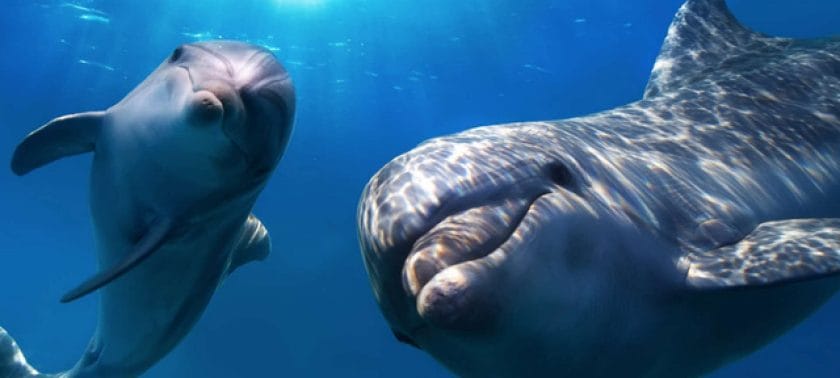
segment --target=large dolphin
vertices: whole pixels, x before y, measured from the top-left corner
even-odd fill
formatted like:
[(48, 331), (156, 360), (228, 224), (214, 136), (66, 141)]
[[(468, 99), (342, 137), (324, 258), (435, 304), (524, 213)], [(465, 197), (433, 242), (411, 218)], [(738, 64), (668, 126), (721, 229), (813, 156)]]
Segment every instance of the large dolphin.
[(390, 162), (373, 177), (364, 190), (358, 212), (360, 244), (376, 300), (398, 339), (423, 349), (458, 375), (477, 377), (687, 377), (702, 374), (749, 353), (786, 331), (826, 301), (840, 286), (840, 110), (840, 39), (800, 40), (768, 37), (744, 28), (733, 17), (722, 0), (688, 0), (671, 25), (642, 100), (589, 116), (558, 121), (518, 123), (477, 128), (426, 142)]
[[(236, 41), (215, 41), (180, 45), (151, 75), (121, 101), (105, 111), (60, 116), (28, 135), (15, 150), (11, 168), (19, 176), (61, 157), (94, 151), (90, 195), (100, 272), (61, 298), (65, 303), (100, 288), (99, 318), (95, 335), (76, 366), (58, 377), (132, 377), (143, 373), (176, 345), (196, 322), (224, 278), (243, 263), (265, 258), (270, 250), (269, 234), (258, 219), (250, 213), (257, 197), (281, 157), (291, 134), (295, 102), (294, 90), (288, 73), (268, 50)], [(43, 376), (28, 364), (10, 335), (0, 328), (0, 378)]]

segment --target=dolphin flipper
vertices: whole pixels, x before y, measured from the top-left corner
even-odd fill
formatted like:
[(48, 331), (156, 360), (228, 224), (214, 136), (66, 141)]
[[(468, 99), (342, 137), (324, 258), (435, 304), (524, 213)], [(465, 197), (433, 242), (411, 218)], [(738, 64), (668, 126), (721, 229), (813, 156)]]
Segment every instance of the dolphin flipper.
[(62, 304), (72, 301), (90, 293), (111, 282), (125, 273), (140, 263), (148, 257), (163, 244), (167, 236), (171, 233), (173, 226), (173, 222), (167, 218), (161, 218), (152, 224), (145, 234), (136, 244), (131, 252), (118, 264), (105, 270), (99, 272), (75, 288), (66, 293), (61, 299)]
[(242, 234), (232, 255), (230, 264), (228, 270), (228, 274), (232, 273), (238, 267), (252, 261), (262, 261), (268, 256), (271, 250), (271, 245), (269, 233), (258, 218), (251, 213), (243, 226)]
[(18, 175), (23, 175), (33, 170), (60, 158), (92, 151), (95, 147), (95, 143), (105, 116), (105, 112), (95, 111), (67, 115), (56, 118), (29, 134), (17, 147), (13, 155), (11, 167), (13, 172)]
[(687, 280), (689, 285), (695, 288), (708, 289), (765, 285), (812, 279), (840, 273), (840, 218), (800, 219), (777, 221), (762, 223), (751, 233), (739, 242), (719, 248), (689, 255), (690, 264)]

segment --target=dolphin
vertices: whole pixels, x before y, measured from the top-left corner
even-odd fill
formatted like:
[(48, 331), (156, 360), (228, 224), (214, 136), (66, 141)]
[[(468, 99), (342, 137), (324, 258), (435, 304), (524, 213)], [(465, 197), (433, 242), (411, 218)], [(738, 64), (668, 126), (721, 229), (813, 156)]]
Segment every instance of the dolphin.
[(641, 100), (595, 114), (557, 121), (515, 123), (481, 127), (429, 140), (388, 163), (372, 177), (362, 193), (357, 215), (360, 247), (375, 299), (397, 339), (422, 349), (460, 377), (688, 377), (707, 373), (762, 346), (798, 323), (832, 296), (840, 282), (840, 38), (801, 40), (771, 37), (747, 29), (732, 16), (723, 0), (687, 0), (675, 15)]
[[(62, 302), (71, 301), (98, 289), (100, 294), (97, 330), (79, 361), (69, 371), (55, 375), (59, 377), (130, 377), (140, 375), (175, 347), (197, 321), (221, 281), (242, 264), (266, 258), (271, 248), (267, 230), (250, 211), (282, 155), (291, 135), (295, 103), (294, 87), (286, 70), (267, 49), (237, 41), (210, 41), (182, 45), (121, 101), (106, 110), (68, 115), (56, 118), (28, 135), (16, 148), (10, 168), (20, 176), (57, 159), (87, 152), (94, 152), (90, 181), (90, 203), (97, 245), (97, 258), (101, 271), (64, 295)], [(54, 376), (41, 374), (27, 363), (18, 346), (5, 330), (0, 329), (0, 378)]]

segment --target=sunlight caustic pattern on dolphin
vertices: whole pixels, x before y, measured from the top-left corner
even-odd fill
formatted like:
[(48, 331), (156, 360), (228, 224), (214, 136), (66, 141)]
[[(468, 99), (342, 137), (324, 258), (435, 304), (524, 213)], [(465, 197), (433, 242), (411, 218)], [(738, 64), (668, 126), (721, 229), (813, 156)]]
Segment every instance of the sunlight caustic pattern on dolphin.
[(621, 107), (573, 119), (488, 126), (430, 140), (383, 166), (365, 187), (358, 211), (360, 245), (375, 297), (396, 338), (424, 350), (460, 376), (485, 377), (563, 376), (568, 377), (654, 377), (697, 376), (749, 353), (786, 331), (828, 299), (840, 286), (840, 86), (840, 39), (798, 40), (770, 37), (749, 30), (737, 22), (722, 0), (689, 0), (680, 8), (669, 30), (643, 99)]
[[(94, 337), (76, 366), (58, 377), (128, 377), (142, 374), (176, 345), (196, 322), (224, 278), (244, 263), (265, 258), (270, 252), (269, 232), (251, 212), (257, 197), (279, 161), (291, 136), (295, 105), (294, 89), (289, 75), (273, 55), (264, 48), (236, 41), (209, 41), (179, 46), (162, 64), (122, 100), (105, 111), (81, 113), (59, 117), (28, 135), (16, 148), (10, 168), (20, 176), (59, 158), (93, 151), (90, 197), (100, 272), (61, 298), (66, 302), (100, 289), (99, 317)], [(26, 361), (14, 340), (0, 327), (0, 377), (51, 376), (38, 373)]]

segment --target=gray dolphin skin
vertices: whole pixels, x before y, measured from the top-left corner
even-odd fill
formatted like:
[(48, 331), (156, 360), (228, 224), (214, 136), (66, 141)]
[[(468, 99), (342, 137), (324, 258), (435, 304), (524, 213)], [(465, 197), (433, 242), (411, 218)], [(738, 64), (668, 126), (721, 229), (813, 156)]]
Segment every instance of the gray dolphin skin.
[(100, 289), (99, 316), (96, 332), (78, 363), (69, 371), (55, 375), (41, 374), (28, 364), (14, 340), (0, 327), (0, 377), (131, 377), (140, 375), (175, 347), (197, 321), (216, 289), (231, 272), (246, 262), (263, 259), (271, 252), (268, 231), (251, 212), (257, 197), (282, 156), (292, 129), (295, 104), (294, 87), (286, 70), (267, 49), (237, 41), (209, 41), (179, 46), (163, 63), (121, 101), (105, 111), (82, 113), (58, 117), (25, 137), (14, 152), (11, 168), (19, 176), (61, 157), (88, 152), (94, 152), (90, 183), (90, 198), (100, 272), (63, 296), (63, 303)]
[(461, 377), (688, 377), (704, 374), (753, 351), (785, 332), (829, 299), (840, 286), (840, 110), (840, 38), (801, 40), (769, 37), (749, 30), (736, 21), (722, 0), (688, 0), (675, 15), (642, 100), (596, 114), (558, 121), (517, 123), (477, 128), (430, 140), (391, 161), (371, 179), (363, 192), (357, 215), (360, 246), (375, 298), (397, 339), (420, 348)]

